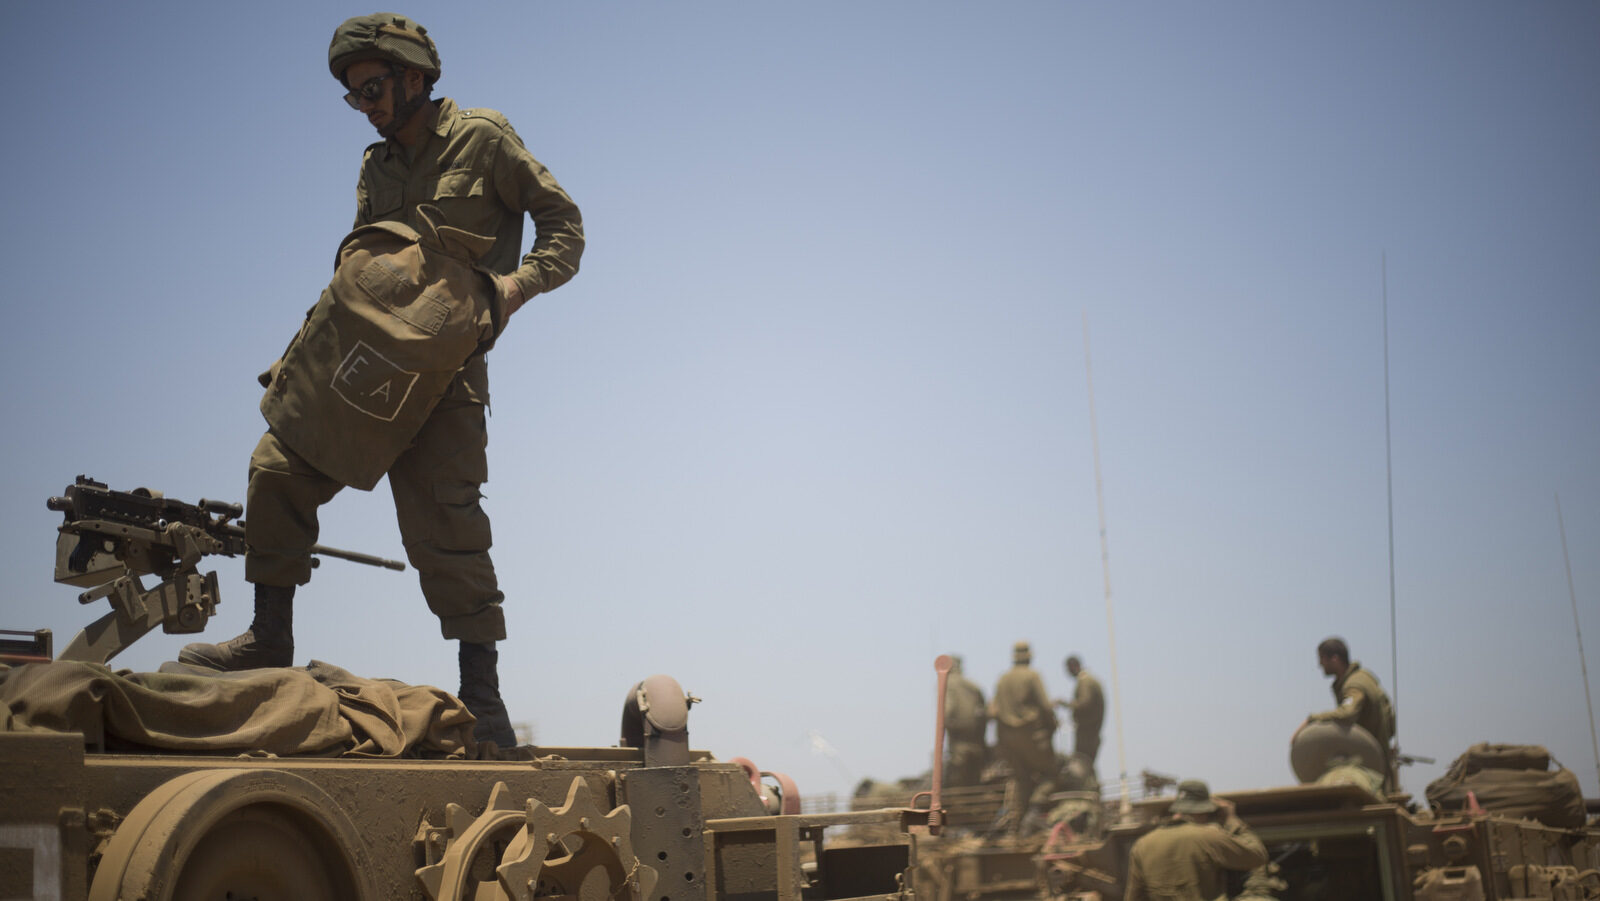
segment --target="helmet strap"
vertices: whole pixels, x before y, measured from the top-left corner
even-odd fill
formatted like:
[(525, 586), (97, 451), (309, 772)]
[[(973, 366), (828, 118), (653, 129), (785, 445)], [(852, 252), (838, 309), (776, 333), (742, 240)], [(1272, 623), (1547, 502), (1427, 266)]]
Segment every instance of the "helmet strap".
[(395, 108), (389, 123), (379, 132), (383, 138), (393, 138), (429, 99), (429, 93), (423, 90), (409, 96), (405, 88), (404, 75), (404, 67), (394, 67), (398, 70), (392, 80), (394, 87), (390, 89), (395, 91)]

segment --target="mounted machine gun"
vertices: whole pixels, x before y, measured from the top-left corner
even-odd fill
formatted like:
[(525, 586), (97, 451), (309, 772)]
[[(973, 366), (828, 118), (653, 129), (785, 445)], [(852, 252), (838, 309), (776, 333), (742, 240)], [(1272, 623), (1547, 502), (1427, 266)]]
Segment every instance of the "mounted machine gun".
[[(90, 589), (78, 595), (81, 605), (107, 598), (113, 610), (82, 630), (62, 652), (59, 659), (104, 663), (159, 625), (169, 634), (198, 633), (215, 611), (220, 595), (216, 572), (199, 573), (199, 559), (209, 555), (238, 556), (247, 551), (242, 505), (203, 499), (192, 505), (140, 487), (130, 492), (111, 490), (107, 485), (81, 475), (60, 496), (48, 499), (47, 508), (64, 514), (58, 537), (54, 581)], [(316, 544), (310, 553), (395, 570), (405, 570), (404, 563)], [(145, 590), (140, 576), (153, 575), (163, 580), (153, 589)]]

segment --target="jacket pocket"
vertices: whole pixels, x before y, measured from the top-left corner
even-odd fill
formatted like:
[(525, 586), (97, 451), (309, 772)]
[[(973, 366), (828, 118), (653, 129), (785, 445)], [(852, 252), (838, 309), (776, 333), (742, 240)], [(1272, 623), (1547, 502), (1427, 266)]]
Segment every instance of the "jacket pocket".
[(433, 200), (444, 200), (461, 198), (480, 197), (484, 194), (484, 180), (482, 176), (472, 171), (447, 172), (438, 179), (433, 196)]
[(372, 222), (396, 218), (395, 214), (400, 209), (403, 199), (403, 193), (400, 185), (384, 185), (372, 189), (367, 196), (368, 213), (367, 220)]

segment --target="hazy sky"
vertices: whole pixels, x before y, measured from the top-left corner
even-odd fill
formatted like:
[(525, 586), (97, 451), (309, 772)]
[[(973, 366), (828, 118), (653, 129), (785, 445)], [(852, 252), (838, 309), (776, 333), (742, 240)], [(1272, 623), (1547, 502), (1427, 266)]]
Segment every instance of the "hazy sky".
[[(788, 773), (810, 794), (921, 772), (932, 753), (935, 655), (954, 651), (987, 691), (1026, 638), (1053, 694), (1071, 691), (1059, 660), (1074, 651), (1118, 694), (1127, 768), (1206, 778), (1219, 790), (1291, 784), (1287, 740), (1304, 715), (1333, 703), (1313, 648), (1334, 633), (1397, 695), (1403, 750), (1440, 760), (1402, 774), (1414, 794), (1472, 742), (1541, 742), (1600, 795), (1558, 522), (1560, 499), (1589, 664), (1600, 670), (1600, 11), (1593, 2), (823, 3), (419, 2), (400, 10), (426, 25), (444, 56), (437, 94), (501, 110), (583, 209), (589, 247), (576, 280), (521, 310), (493, 353), (489, 499), (511, 636), (501, 647), (505, 699), (546, 745), (611, 745), (628, 686), (664, 671), (701, 699), (690, 720), (693, 745)], [(11, 5), (10, 96), (22, 103), (0, 151), (13, 182), (5, 212), (4, 444), (0, 627), (55, 629), (58, 646), (103, 609), (50, 582), (56, 515), (44, 503), (79, 474), (187, 498), (244, 498), (247, 457), (262, 431), (257, 383), (329, 278), (371, 127), (342, 103), (324, 52), (338, 22), (371, 9), (317, 3), (64, 3)], [(327, 562), (296, 600), (297, 659), (454, 689), (456, 656), (407, 575)], [(388, 489), (339, 495), (322, 517), (325, 543), (401, 556)], [(1092, 347), (1116, 633), (1116, 682), (1100, 558), (1083, 323)], [(1384, 260), (1389, 310), (1396, 630), (1391, 627), (1384, 416)], [(252, 608), (240, 561), (223, 560), (214, 641), (244, 628)], [(155, 633), (115, 662), (152, 670), (192, 638)], [(1119, 742), (1111, 720), (1099, 769), (1115, 778)]]

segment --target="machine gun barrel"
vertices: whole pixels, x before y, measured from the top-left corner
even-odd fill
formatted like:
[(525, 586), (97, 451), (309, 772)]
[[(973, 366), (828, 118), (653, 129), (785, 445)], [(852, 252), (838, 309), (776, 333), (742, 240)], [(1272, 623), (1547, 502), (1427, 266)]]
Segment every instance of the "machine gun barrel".
[(197, 506), (207, 513), (215, 514), (226, 519), (240, 519), (244, 513), (244, 507), (239, 503), (210, 500), (203, 498), (198, 501)]
[[(407, 568), (405, 562), (364, 553), (337, 548), (321, 544), (315, 544), (307, 552), (314, 556), (324, 556), (396, 571), (403, 571)], [(221, 530), (243, 544), (245, 533), (242, 520), (238, 523), (226, 523), (221, 526)], [(221, 503), (203, 500), (197, 505), (213, 512), (223, 512), (206, 507), (207, 504), (216, 504)], [(231, 508), (239, 508), (239, 504), (231, 504)]]
[[(369, 554), (337, 548), (321, 544), (315, 544), (307, 552), (314, 556), (324, 556), (396, 571), (403, 571), (407, 568), (404, 562)], [(244, 546), (245, 535), (244, 522), (222, 523), (217, 527), (224, 533), (237, 541), (240, 546)], [(221, 505), (221, 502), (203, 500), (196, 505), (211, 512), (226, 515), (225, 511), (207, 505)], [(225, 505), (230, 509), (240, 509), (240, 504)]]
[(405, 571), (406, 564), (400, 561), (352, 551), (329, 547), (321, 544), (315, 544), (310, 550), (310, 554), (325, 556), (396, 571)]

